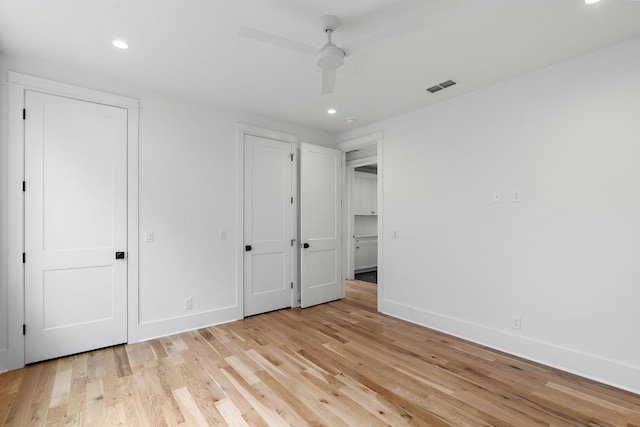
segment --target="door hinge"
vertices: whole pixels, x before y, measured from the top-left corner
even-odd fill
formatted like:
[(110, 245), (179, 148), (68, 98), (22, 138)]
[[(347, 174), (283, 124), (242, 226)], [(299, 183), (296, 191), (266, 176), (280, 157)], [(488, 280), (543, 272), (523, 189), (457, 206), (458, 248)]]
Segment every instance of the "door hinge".
[(26, 190), (26, 181), (23, 181), (22, 186), (22, 191), (25, 192)]
[(293, 163), (294, 158), (294, 154), (292, 153), (291, 152), (290, 157), (290, 158)]
[(296, 239), (291, 239), (291, 247), (295, 246), (294, 245), (294, 243)]
[(22, 328), (23, 336), (26, 335), (26, 324), (23, 324)]
[(26, 109), (23, 109), (23, 120), (26, 120)]
[(291, 289), (293, 289), (293, 287), (294, 283), (292, 281), (291, 283)]
[(23, 252), (22, 257), (22, 262), (25, 263), (26, 263), (26, 253)]
[(295, 203), (294, 202), (294, 200), (292, 196), (291, 198), (291, 204)]

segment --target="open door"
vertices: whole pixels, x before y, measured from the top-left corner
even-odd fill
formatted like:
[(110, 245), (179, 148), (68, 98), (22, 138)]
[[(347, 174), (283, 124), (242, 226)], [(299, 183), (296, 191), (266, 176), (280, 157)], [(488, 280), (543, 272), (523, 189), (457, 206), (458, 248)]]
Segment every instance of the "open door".
[(248, 316), (288, 307), (292, 305), (294, 242), (292, 176), (294, 171), (292, 160), (292, 147), (290, 143), (245, 134), (244, 145), (244, 315)]
[(301, 249), (301, 307), (303, 308), (343, 298), (343, 286), (341, 262), (341, 206), (343, 153), (338, 150), (309, 144), (300, 143), (300, 206), (301, 218), (300, 223)]

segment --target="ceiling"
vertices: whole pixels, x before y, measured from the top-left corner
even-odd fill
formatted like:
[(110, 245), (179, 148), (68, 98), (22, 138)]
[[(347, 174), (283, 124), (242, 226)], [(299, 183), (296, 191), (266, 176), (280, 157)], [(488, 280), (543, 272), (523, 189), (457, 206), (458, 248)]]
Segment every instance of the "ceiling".
[[(453, 97), (640, 34), (640, 1), (605, 0), (590, 6), (579, 0), (179, 0), (0, 0), (0, 52), (13, 56), (45, 60), (212, 105), (243, 110), (335, 134)], [(321, 95), (321, 72), (312, 56), (237, 36), (238, 28), (246, 26), (320, 48), (326, 40), (319, 21), (324, 14), (335, 14), (343, 21), (332, 37), (337, 46), (357, 39), (379, 29), (416, 17), (424, 19), (424, 27), (355, 50), (338, 71), (335, 94)], [(425, 89), (452, 78), (459, 84), (431, 95)], [(129, 43), (129, 50), (117, 50), (110, 42), (119, 38)], [(325, 112), (331, 106), (338, 111), (332, 117)], [(346, 124), (346, 117), (358, 118), (355, 123)]]

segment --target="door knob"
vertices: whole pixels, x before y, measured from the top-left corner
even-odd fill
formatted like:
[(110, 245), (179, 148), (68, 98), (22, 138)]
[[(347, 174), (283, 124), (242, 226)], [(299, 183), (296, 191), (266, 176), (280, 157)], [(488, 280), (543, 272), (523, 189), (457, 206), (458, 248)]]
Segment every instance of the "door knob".
[(245, 251), (250, 251), (252, 250), (252, 246), (250, 245), (246, 245), (245, 247)]
[(304, 243), (303, 246), (304, 249), (306, 249), (310, 247), (310, 245), (308, 243)]
[(115, 259), (124, 259), (125, 257), (125, 252), (116, 252), (115, 255)]

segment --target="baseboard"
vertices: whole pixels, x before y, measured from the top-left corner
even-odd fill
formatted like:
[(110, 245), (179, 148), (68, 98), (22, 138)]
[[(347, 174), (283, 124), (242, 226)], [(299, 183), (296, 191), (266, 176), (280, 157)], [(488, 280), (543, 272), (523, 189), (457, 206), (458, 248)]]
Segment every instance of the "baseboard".
[(138, 341), (144, 341), (189, 331), (230, 322), (237, 320), (242, 319), (242, 313), (237, 306), (232, 306), (219, 309), (196, 313), (188, 315), (164, 319), (156, 321), (142, 323), (138, 325)]
[(393, 301), (383, 300), (379, 309), (382, 313), (485, 346), (554, 368), (638, 394), (640, 394), (640, 367), (626, 364), (540, 341), (519, 335), (495, 329), (432, 312)]

